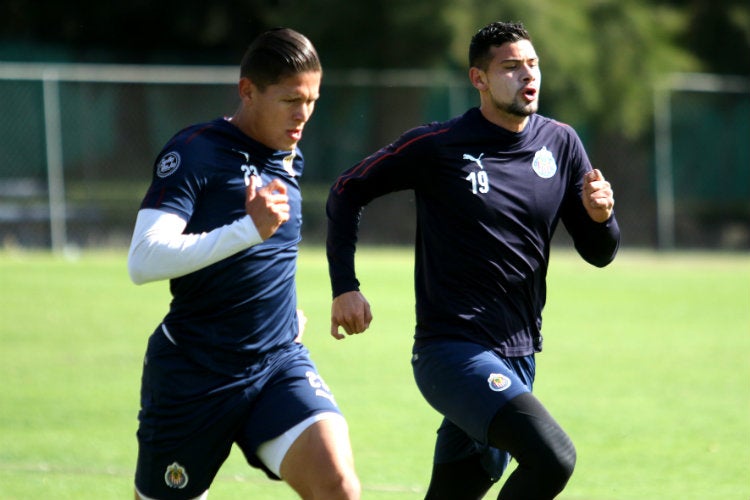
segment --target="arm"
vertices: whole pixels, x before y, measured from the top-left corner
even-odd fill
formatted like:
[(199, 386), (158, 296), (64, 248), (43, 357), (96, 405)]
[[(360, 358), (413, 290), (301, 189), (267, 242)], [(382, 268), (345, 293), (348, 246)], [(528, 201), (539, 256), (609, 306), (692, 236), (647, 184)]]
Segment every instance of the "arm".
[(368, 328), (372, 318), (369, 304), (364, 296), (359, 290), (359, 282), (356, 277), (354, 261), (359, 221), (362, 207), (355, 204), (346, 202), (341, 192), (337, 192), (334, 186), (329, 195), (326, 211), (328, 217), (327, 252), (329, 271), (333, 293), (333, 299), (331, 311), (331, 335), (338, 340), (345, 338), (339, 331), (339, 326), (343, 327), (347, 335), (362, 333)]
[(138, 214), (128, 256), (128, 268), (131, 279), (136, 285), (153, 281), (178, 277), (205, 267), (246, 248), (262, 241), (250, 217), (246, 216), (229, 225), (201, 234), (182, 234), (187, 222), (178, 216), (167, 212), (151, 209), (142, 209)]
[(395, 142), (378, 151), (341, 175), (330, 190), (326, 206), (328, 225), (326, 246), (333, 297), (331, 316), (331, 335), (338, 340), (346, 337), (338, 331), (341, 326), (348, 335), (360, 333), (368, 328), (372, 320), (372, 315), (368, 301), (359, 290), (360, 284), (355, 273), (355, 255), (360, 217), (363, 207), (375, 198), (391, 192), (415, 187), (419, 167), (424, 157), (425, 138), (430, 136), (428, 129), (418, 128), (408, 132)]
[(188, 221), (172, 213), (154, 209), (141, 209), (138, 214), (128, 256), (128, 269), (132, 281), (137, 284), (178, 277), (208, 266), (270, 237), (289, 216), (285, 185), (276, 179), (262, 188), (256, 190), (256, 180), (252, 178), (247, 190), (246, 211), (248, 215), (232, 223), (202, 234), (182, 234)]

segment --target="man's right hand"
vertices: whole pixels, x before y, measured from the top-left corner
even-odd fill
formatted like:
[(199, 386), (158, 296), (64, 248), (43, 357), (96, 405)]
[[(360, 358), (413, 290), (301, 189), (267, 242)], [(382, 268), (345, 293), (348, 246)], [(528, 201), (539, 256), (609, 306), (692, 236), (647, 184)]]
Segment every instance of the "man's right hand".
[(347, 335), (351, 335), (364, 332), (369, 326), (373, 318), (368, 301), (365, 298), (359, 291), (351, 291), (342, 294), (334, 298), (331, 311), (331, 335), (339, 341), (347, 336), (339, 332), (339, 327), (343, 327)]
[(284, 222), (288, 221), (290, 217), (290, 208), (288, 202), (287, 189), (285, 184), (280, 179), (274, 179), (265, 186), (258, 188), (259, 178), (254, 175), (249, 177), (249, 184), (246, 189), (245, 211), (251, 217), (256, 228), (262, 239), (265, 240), (272, 236)]

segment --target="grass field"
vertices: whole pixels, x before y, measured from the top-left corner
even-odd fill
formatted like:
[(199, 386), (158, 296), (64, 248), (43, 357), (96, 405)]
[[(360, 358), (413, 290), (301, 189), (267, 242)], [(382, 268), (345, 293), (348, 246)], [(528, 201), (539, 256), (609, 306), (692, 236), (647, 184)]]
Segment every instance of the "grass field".
[[(536, 392), (571, 435), (580, 454), (576, 471), (561, 499), (568, 500), (750, 500), (750, 257), (746, 254), (654, 254), (624, 250), (610, 268), (593, 269), (571, 253), (558, 249), (553, 253), (545, 318), (545, 352), (538, 356)], [(147, 337), (164, 313), (168, 299), (166, 282), (135, 287), (127, 279), (124, 253), (84, 253), (73, 261), (43, 254), (3, 252), (0, 261), (0, 499), (131, 499), (140, 364)], [(401, 500), (423, 498), (428, 476), (437, 417), (416, 391), (409, 364), (413, 317), (411, 251), (395, 249), (362, 249), (357, 262), (364, 290), (376, 316), (369, 333), (337, 342), (328, 336), (330, 297), (323, 252), (316, 248), (302, 248), (299, 275), (300, 302), (309, 319), (305, 341), (348, 418), (365, 499)], [(211, 499), (295, 499), (285, 484), (270, 482), (233, 452), (212, 489)], [(497, 487), (486, 498), (495, 498)]]

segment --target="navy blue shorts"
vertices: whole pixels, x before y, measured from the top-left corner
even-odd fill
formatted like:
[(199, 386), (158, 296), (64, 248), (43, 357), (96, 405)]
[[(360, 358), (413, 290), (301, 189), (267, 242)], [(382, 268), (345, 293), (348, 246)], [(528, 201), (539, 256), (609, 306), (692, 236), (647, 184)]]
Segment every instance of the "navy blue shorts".
[(460, 460), (474, 454), (481, 453), (483, 466), (494, 480), (499, 479), (510, 458), (506, 452), (487, 446), (487, 436), (491, 421), (505, 403), (523, 393), (531, 392), (535, 374), (535, 356), (505, 358), (477, 344), (459, 340), (436, 340), (414, 348), (412, 360), (413, 371), (418, 388), (429, 404), (445, 417), (438, 431), (434, 460), (437, 464)]
[(227, 458), (234, 442), (242, 450), (250, 465), (264, 470), (269, 477), (278, 479), (255, 455), (259, 445), (283, 433), (301, 421), (322, 412), (340, 412), (330, 391), (319, 375), (306, 347), (296, 343), (268, 357), (264, 366), (245, 377), (232, 377), (211, 371), (190, 359), (158, 329), (150, 338), (143, 370), (138, 436), (139, 448), (135, 482), (138, 490), (147, 497), (163, 499), (184, 499), (198, 496), (208, 489), (221, 465)]

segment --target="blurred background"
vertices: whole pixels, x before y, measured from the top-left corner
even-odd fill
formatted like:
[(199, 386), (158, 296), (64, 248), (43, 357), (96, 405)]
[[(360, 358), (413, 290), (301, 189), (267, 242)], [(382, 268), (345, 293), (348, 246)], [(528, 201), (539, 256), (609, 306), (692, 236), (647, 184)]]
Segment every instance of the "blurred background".
[[(750, 249), (750, 4), (745, 0), (318, 0), (109, 1), (1, 0), (0, 5), (0, 248), (40, 248), (127, 247), (140, 200), (149, 184), (154, 159), (165, 142), (183, 126), (231, 114), (237, 105), (238, 64), (252, 38), (270, 27), (289, 26), (307, 35), (316, 45), (325, 68), (320, 100), (301, 144), (307, 163), (303, 180), (305, 241), (318, 243), (324, 240), (326, 191), (338, 173), (418, 124), (452, 117), (479, 103), (467, 77), (467, 53), (470, 36), (492, 20), (522, 21), (530, 32), (541, 61), (543, 77), (540, 113), (572, 125), (579, 133), (595, 166), (613, 183), (624, 246), (664, 249)], [(413, 201), (409, 192), (378, 199), (364, 212), (363, 243), (402, 244), (413, 240)]]

